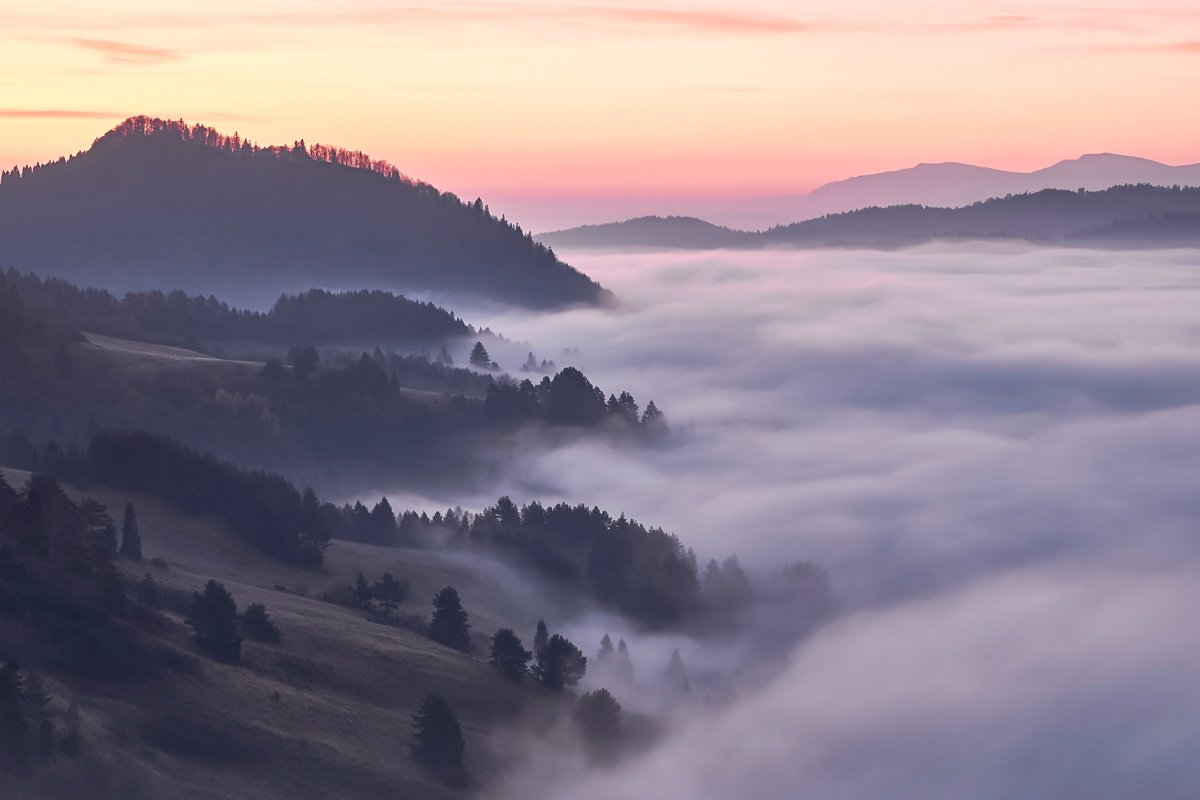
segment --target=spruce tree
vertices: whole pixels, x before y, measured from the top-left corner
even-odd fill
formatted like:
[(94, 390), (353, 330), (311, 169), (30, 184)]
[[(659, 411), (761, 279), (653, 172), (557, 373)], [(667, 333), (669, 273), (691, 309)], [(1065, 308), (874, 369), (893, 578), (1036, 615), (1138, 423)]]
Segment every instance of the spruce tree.
[(126, 503), (122, 527), (120, 553), (121, 557), (134, 561), (142, 561), (142, 544), (135, 512), (132, 503)]
[(491, 357), (487, 350), (481, 342), (477, 340), (469, 356), (469, 363), (474, 367), (481, 369), (490, 369), (492, 361)]
[(615, 654), (613, 643), (609, 635), (605, 633), (602, 638), (599, 650), (597, 653), (595, 661), (597, 666), (603, 663)]
[(415, 742), (411, 747), (412, 754), (420, 761), (431, 766), (457, 769), (463, 767), (465, 744), (459, 723), (448, 701), (437, 693), (426, 696), (418, 713), (413, 715), (413, 729)]
[(532, 672), (544, 686), (557, 691), (565, 686), (575, 686), (586, 673), (588, 660), (574, 644), (558, 633), (550, 637), (545, 647), (537, 653), (537, 660)]
[(623, 680), (627, 682), (632, 682), (634, 675), (633, 665), (625, 639), (621, 638), (618, 643), (616, 661), (616, 671), (618, 676)]
[(513, 630), (506, 628), (501, 628), (493, 636), (489, 664), (502, 675), (511, 680), (520, 681), (528, 670), (527, 665), (533, 654), (524, 648), (522, 643)]
[(534, 646), (534, 654), (536, 655), (544, 650), (549, 640), (549, 634), (547, 626), (544, 620), (539, 619), (536, 630), (533, 642)]
[(240, 657), (242, 639), (238, 627), (238, 615), (235, 601), (222, 584), (214, 580), (208, 580), (203, 593), (194, 593), (192, 613), (187, 622), (193, 629), (194, 637), (198, 645), (205, 651), (217, 658), (232, 661)]
[(388, 617), (403, 601), (407, 593), (407, 582), (397, 581), (390, 572), (384, 572), (380, 581), (376, 582), (372, 591), (372, 595), (378, 602), (383, 612), (384, 617)]
[(356, 576), (355, 585), (353, 589), (351, 600), (351, 605), (355, 607), (369, 612), (373, 610), (373, 606), (374, 594), (362, 571), (359, 571)]
[(270, 618), (265, 606), (260, 603), (253, 603), (248, 606), (241, 619), (241, 627), (247, 636), (258, 641), (275, 644), (281, 640), (282, 635), (279, 629)]
[(451, 586), (447, 586), (437, 593), (433, 599), (434, 613), (428, 629), (428, 638), (459, 651), (466, 652), (470, 650), (470, 642), (468, 616), (462, 607), (458, 592)]

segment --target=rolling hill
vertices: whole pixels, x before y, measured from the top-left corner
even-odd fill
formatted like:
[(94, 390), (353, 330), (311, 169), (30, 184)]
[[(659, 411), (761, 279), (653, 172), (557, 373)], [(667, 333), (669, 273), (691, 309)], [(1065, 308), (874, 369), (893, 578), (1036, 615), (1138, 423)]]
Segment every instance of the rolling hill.
[(1010, 171), (952, 162), (919, 164), (909, 168), (853, 177), (825, 184), (806, 194), (764, 198), (751, 201), (749, 211), (773, 223), (803, 220), (875, 206), (918, 205), (937, 207), (957, 207), (1011, 194), (1033, 193), (1049, 189), (1098, 191), (1125, 184), (1200, 186), (1200, 164), (1174, 166), (1143, 158), (1101, 152), (1065, 160), (1044, 168), (1028, 172)]
[[(410, 581), (412, 592), (399, 611), (414, 618), (428, 617), (431, 594), (449, 583), (458, 587), (475, 631), (489, 634), (502, 624), (532, 629), (502, 578), (447, 555), (342, 542), (330, 545), (326, 567), (321, 573), (277, 562), (236, 537), (214, 517), (189, 515), (157, 498), (92, 484), (84, 491), (67, 487), (72, 498), (92, 497), (112, 510), (134, 503), (142, 532), (146, 563), (121, 562), (125, 581), (132, 587), (149, 574), (164, 594), (159, 639), (182, 666), (173, 673), (147, 679), (95, 681), (65, 674), (49, 676), (54, 696), (79, 700), (85, 749), (79, 762), (64, 761), (51, 775), (52, 788), (32, 783), (19, 800), (51, 794), (130, 799), (173, 797), (201, 800), (236, 797), (287, 798), (406, 796), (449, 798), (468, 796), (470, 787), (448, 786), (410, 757), (411, 715), (429, 691), (448, 697), (462, 721), (474, 786), (492, 785), (519, 754), (502, 732), (515, 733), (544, 725), (569, 709), (572, 697), (547, 691), (529, 680), (517, 685), (498, 676), (482, 657), (465, 655), (436, 644), (412, 629), (374, 623), (358, 611), (317, 599), (327, 589), (350, 584), (359, 569), (375, 578), (384, 569)], [(200, 656), (190, 641), (180, 608), (209, 578), (222, 581), (242, 608), (253, 602), (264, 603), (285, 637), (279, 645), (245, 642), (241, 664), (227, 664)], [(30, 474), (3, 468), (0, 473), (13, 487), (26, 483)]]
[(1065, 246), (1123, 247), (1175, 247), (1200, 245), (1200, 189), (1141, 185), (1122, 185), (1099, 191), (1045, 190), (1030, 194), (1009, 195), (953, 209), (911, 205), (872, 207), (821, 217), (753, 233), (718, 227), (699, 220), (648, 218), (554, 232), (538, 238), (555, 247), (618, 249), (642, 248), (685, 249), (791, 247), (853, 247), (886, 248), (914, 245), (941, 239), (999, 239)]
[(279, 293), (308, 287), (401, 289), (426, 294), (460, 296), (537, 308), (603, 303), (610, 295), (597, 284), (558, 259), (515, 224), (493, 217), (481, 202), (469, 203), (402, 175), (395, 167), (360, 154), (323, 146), (260, 147), (202, 126), (139, 117), (126, 120), (72, 158), (4, 173), (0, 186), (0, 261), (4, 266), (75, 279), (114, 289), (177, 288), (204, 293)]

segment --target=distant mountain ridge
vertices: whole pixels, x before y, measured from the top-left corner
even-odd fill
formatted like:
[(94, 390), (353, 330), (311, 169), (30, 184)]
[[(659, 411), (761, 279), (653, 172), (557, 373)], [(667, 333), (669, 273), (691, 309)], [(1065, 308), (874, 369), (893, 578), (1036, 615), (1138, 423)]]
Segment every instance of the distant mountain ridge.
[(1100, 191), (1044, 190), (1036, 193), (1016, 194), (954, 208), (903, 205), (868, 208), (826, 216), (752, 233), (679, 218), (642, 218), (606, 225), (581, 227), (542, 235), (538, 238), (555, 247), (623, 249), (641, 248), (686, 249), (790, 247), (849, 247), (892, 248), (945, 239), (1002, 239), (1071, 246), (1123, 247), (1200, 247), (1200, 189), (1143, 185), (1120, 185)]
[(988, 199), (1052, 189), (1097, 191), (1125, 184), (1150, 184), (1160, 186), (1200, 186), (1200, 164), (1173, 166), (1148, 159), (1109, 153), (1099, 153), (1061, 161), (1048, 167), (1029, 172), (1009, 171), (953, 162), (919, 164), (914, 167), (853, 177), (825, 184), (806, 194), (761, 198), (749, 202), (755, 213), (782, 224), (875, 206), (916, 205), (939, 207), (958, 207)]
[(597, 284), (565, 263), (515, 224), (493, 217), (479, 200), (471, 204), (403, 175), (396, 167), (360, 153), (298, 141), (292, 147), (261, 147), (202, 126), (135, 116), (97, 139), (89, 150), (46, 164), (0, 175), (0, 265), (125, 289), (180, 288), (207, 294), (254, 288), (274, 294), (315, 286), (392, 289), (423, 293), (466, 295), (523, 306), (548, 307), (606, 302), (610, 295)]

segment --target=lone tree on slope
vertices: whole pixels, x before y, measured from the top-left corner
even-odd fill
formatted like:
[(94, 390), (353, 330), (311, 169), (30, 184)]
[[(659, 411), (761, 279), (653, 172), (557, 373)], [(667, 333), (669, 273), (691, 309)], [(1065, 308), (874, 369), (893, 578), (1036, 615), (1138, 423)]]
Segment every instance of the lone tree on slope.
[(428, 629), (428, 638), (459, 651), (466, 652), (470, 650), (470, 642), (468, 616), (463, 608), (457, 591), (451, 586), (447, 586), (437, 593), (433, 599), (434, 613)]
[(411, 747), (412, 754), (420, 761), (431, 766), (457, 769), (462, 767), (465, 753), (465, 745), (458, 720), (447, 700), (441, 695), (435, 693), (427, 696), (423, 702), (420, 709), (413, 717), (415, 743)]
[(231, 595), (222, 584), (214, 580), (209, 580), (203, 593), (194, 593), (192, 613), (187, 622), (193, 629), (194, 638), (203, 650), (217, 658), (233, 661), (240, 657), (242, 639), (239, 632), (237, 606)]

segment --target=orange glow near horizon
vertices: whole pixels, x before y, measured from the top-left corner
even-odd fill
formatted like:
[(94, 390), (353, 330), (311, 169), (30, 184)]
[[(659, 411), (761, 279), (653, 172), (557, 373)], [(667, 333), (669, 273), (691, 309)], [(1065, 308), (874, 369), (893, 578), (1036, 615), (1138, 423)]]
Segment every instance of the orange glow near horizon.
[(394, 3), (348, 0), (338, 3), (170, 3), (118, 0), (99, 8), (55, 0), (32, 4), (0, 0), (0, 164), (24, 164), (77, 151), (127, 115), (144, 114), (198, 121), (267, 144), (303, 139), (364, 150), (438, 186), (469, 197), (502, 198), (685, 196), (754, 196), (802, 192), (829, 180), (929, 161), (961, 161), (1024, 171), (1089, 152), (1120, 152), (1175, 163), (1200, 162), (1200, 108), (1191, 98), (1200, 73), (1200, 11), (1193, 3), (1156, 0), (1126, 5), (930, 0), (902, 5), (884, 0), (716, 3), (494, 2)]

